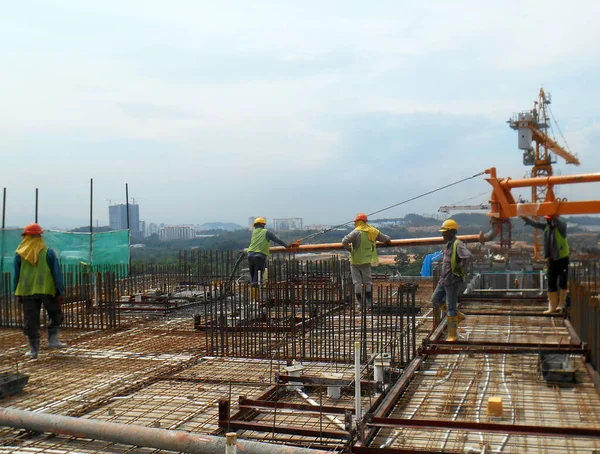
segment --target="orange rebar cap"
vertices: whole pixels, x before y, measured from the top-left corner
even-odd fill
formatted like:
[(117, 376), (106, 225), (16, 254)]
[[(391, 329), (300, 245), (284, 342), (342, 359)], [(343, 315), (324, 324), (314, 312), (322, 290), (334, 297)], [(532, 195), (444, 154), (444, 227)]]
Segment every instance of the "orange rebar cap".
[(363, 213), (358, 213), (355, 218), (354, 222), (361, 221), (367, 222), (368, 220), (367, 215)]
[(40, 235), (44, 232), (42, 228), (39, 224), (35, 223), (31, 223), (24, 227), (24, 229), (22, 235)]

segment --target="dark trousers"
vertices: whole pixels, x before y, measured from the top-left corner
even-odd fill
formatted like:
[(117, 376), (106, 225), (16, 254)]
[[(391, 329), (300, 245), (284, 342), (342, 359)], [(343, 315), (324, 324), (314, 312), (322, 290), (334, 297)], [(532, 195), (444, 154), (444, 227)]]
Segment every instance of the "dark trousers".
[(566, 257), (561, 259), (555, 260), (548, 260), (548, 268), (547, 272), (548, 286), (548, 292), (557, 292), (559, 288), (565, 290), (567, 289), (568, 285), (568, 277), (569, 259), (570, 258)]
[(252, 285), (254, 286), (258, 285), (259, 281), (259, 271), (262, 275), (264, 272), (266, 264), (266, 256), (262, 254), (256, 253), (248, 254), (249, 272), (250, 272)]
[(40, 311), (43, 304), (47, 313), (49, 321), (47, 329), (49, 335), (57, 333), (60, 325), (63, 321), (64, 315), (56, 297), (48, 295), (33, 295), (22, 297), (23, 303), (24, 321), (23, 332), (30, 340), (35, 340), (40, 338)]

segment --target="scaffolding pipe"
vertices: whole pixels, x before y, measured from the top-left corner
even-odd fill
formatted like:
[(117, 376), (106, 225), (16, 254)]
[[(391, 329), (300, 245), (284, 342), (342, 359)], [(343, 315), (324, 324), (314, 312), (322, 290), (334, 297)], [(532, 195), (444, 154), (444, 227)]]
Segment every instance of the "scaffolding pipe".
[[(386, 247), (407, 247), (429, 245), (442, 245), (448, 242), (442, 237), (430, 237), (426, 238), (394, 239), (387, 243), (376, 243), (377, 248)], [(270, 247), (270, 253), (288, 252), (313, 252), (318, 251), (343, 250), (342, 242), (338, 243), (329, 243), (301, 245), (287, 248), (280, 246)], [(465, 243), (483, 243), (493, 240), (499, 233), (501, 229), (501, 223), (492, 221), (492, 226), (489, 232), (485, 234), (481, 233), (468, 235), (458, 235), (457, 238)]]
[[(6, 426), (19, 429), (25, 429), (37, 432), (46, 432), (80, 438), (86, 438), (122, 444), (196, 454), (222, 454), (226, 451), (227, 445), (226, 438), (200, 434), (195, 434), (182, 431), (153, 428), (57, 415), (40, 413), (0, 407), (0, 426)], [(242, 440), (238, 440), (236, 447), (245, 454), (328, 454), (327, 451)]]

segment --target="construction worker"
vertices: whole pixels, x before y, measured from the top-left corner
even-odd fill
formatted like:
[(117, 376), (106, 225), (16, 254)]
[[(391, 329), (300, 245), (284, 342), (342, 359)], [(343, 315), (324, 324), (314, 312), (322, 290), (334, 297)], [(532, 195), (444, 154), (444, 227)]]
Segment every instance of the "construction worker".
[(466, 276), (466, 270), (472, 259), (472, 255), (463, 242), (456, 238), (458, 229), (458, 225), (453, 219), (447, 219), (441, 226), (440, 230), (444, 239), (447, 243), (443, 251), (442, 267), (441, 276), (432, 296), (432, 301), (435, 307), (439, 308), (443, 312), (447, 312), (448, 334), (447, 340), (452, 342), (457, 340), (457, 325), (465, 319), (464, 314), (457, 310), (457, 305), (459, 296), (464, 290), (464, 284)]
[(547, 272), (547, 279), (548, 289), (547, 293), (548, 301), (548, 309), (543, 313), (548, 314), (558, 311), (563, 311), (566, 305), (568, 290), (568, 279), (569, 257), (570, 252), (567, 237), (567, 226), (565, 222), (557, 216), (551, 216), (549, 215), (545, 217), (545, 222), (536, 222), (526, 217), (522, 217), (526, 224), (544, 231), (544, 258), (548, 259)]
[(354, 219), (355, 229), (343, 238), (342, 242), (342, 246), (351, 253), (351, 275), (358, 307), (360, 310), (363, 284), (365, 287), (365, 297), (367, 306), (372, 306), (372, 287), (371, 266), (379, 261), (376, 248), (376, 241), (390, 244), (391, 240), (389, 236), (382, 233), (377, 229), (367, 224), (368, 219), (366, 214), (362, 213), (358, 213)]
[(255, 301), (258, 296), (258, 289), (259, 285), (262, 281), (266, 265), (266, 261), (269, 255), (270, 240), (286, 248), (289, 246), (281, 240), (273, 233), (265, 228), (267, 222), (262, 216), (255, 219), (253, 224), (254, 228), (252, 235), (250, 244), (247, 250), (249, 267), (251, 278), (251, 299)]
[(40, 310), (43, 304), (47, 313), (49, 321), (47, 329), (48, 337), (48, 346), (52, 349), (63, 348), (67, 346), (58, 340), (59, 327), (64, 318), (62, 308), (64, 301), (64, 284), (59, 262), (56, 253), (50, 248), (46, 246), (41, 236), (44, 230), (38, 223), (31, 223), (26, 226), (21, 234), (23, 238), (16, 251), (14, 263), (14, 294), (23, 305), (24, 323), (23, 330), (29, 341), (29, 351), (24, 355), (30, 359), (36, 359), (38, 355), (40, 346)]

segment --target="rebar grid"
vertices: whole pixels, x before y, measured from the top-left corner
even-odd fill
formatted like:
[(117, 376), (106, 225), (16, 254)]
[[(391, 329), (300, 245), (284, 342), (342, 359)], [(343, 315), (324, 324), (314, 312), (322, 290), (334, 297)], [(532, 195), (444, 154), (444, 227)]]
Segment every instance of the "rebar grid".
[[(570, 340), (570, 335), (561, 318), (534, 316), (494, 316), (478, 315), (476, 316), (468, 316), (460, 325), (458, 331), (460, 336), (464, 338), (468, 335), (468, 341), (473, 342), (502, 342), (544, 344), (568, 344)], [(510, 335), (509, 341), (506, 338)]]
[[(453, 356), (437, 355), (429, 358), (396, 405), (390, 417), (429, 420), (481, 422), (489, 422), (550, 427), (597, 427), (600, 423), (600, 403), (595, 387), (587, 374), (582, 357), (572, 357), (577, 367), (577, 385), (563, 388), (546, 386), (538, 369), (539, 356), (530, 354), (510, 355), (461, 354)], [(501, 448), (506, 452), (517, 452), (525, 446), (532, 450), (532, 444), (537, 445), (541, 437), (514, 435), (481, 434), (456, 430), (450, 431), (383, 428), (378, 434), (371, 446), (399, 447), (418, 450), (430, 449), (447, 450), (451, 452), (464, 452), (468, 447), (483, 444), (494, 450)], [(552, 438), (546, 446), (552, 450), (561, 445), (563, 452), (580, 452), (568, 446), (596, 448), (600, 441), (574, 437)], [(502, 397), (503, 405), (503, 417), (487, 417), (488, 397)]]

